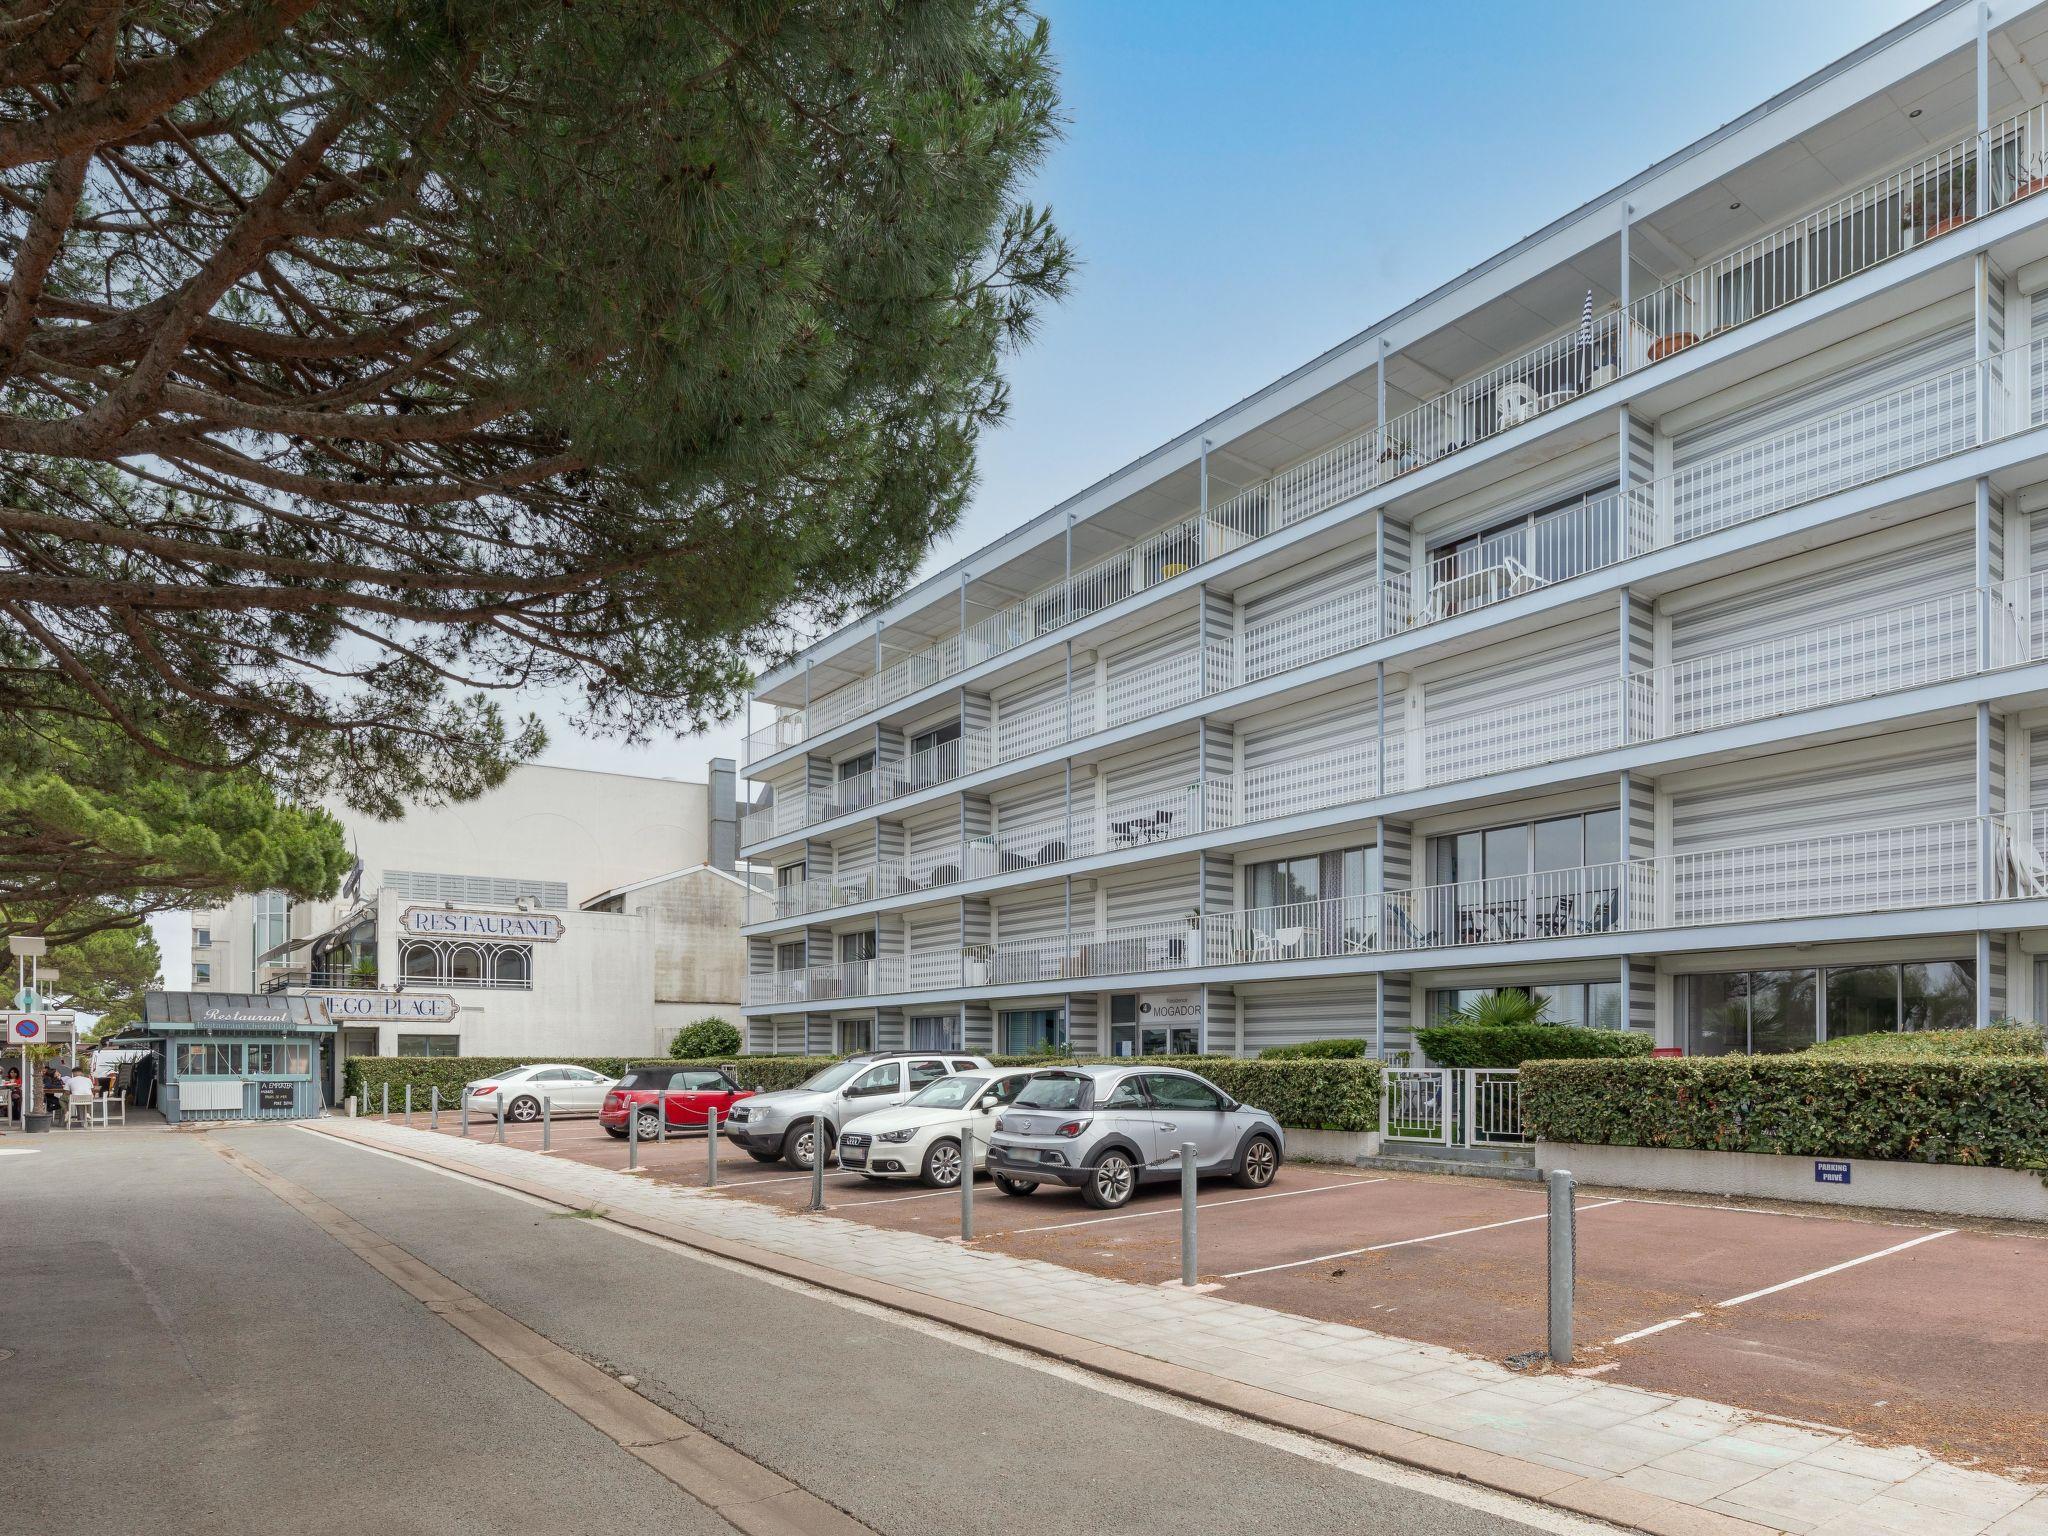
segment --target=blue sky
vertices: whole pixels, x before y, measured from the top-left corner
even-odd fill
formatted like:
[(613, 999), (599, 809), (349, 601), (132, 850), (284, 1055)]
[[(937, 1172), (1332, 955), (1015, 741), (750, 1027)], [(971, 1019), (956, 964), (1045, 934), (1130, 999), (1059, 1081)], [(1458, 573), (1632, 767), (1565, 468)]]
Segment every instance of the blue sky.
[[(1647, 0), (1478, 0), (1452, 5), (1223, 0), (1041, 0), (1061, 72), (1068, 128), (1029, 195), (1051, 207), (1082, 261), (1070, 298), (1046, 315), (1033, 347), (1011, 360), (1012, 415), (981, 447), (978, 490), (958, 530), (933, 550), (927, 568), (941, 568), (1922, 9), (1917, 0)], [(739, 725), (635, 749), (578, 737), (551, 717), (551, 764), (700, 779), (711, 756), (739, 756)], [(184, 921), (159, 924), (171, 985), (185, 973)]]

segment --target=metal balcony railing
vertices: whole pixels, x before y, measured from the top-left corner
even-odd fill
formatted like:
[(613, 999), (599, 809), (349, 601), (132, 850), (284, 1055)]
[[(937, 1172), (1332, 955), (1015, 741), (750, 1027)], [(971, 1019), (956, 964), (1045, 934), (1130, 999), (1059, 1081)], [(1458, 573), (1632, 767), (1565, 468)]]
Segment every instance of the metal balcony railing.
[[(756, 761), (953, 675), (1402, 475), (1452, 456), (1610, 383), (1831, 286), (1965, 224), (1977, 217), (1980, 146), (1973, 132), (1630, 301), (1626, 316), (1616, 309), (1572, 327), (1357, 436), (1342, 441), (1203, 514), (1197, 513), (919, 650), (884, 662), (879, 671), (810, 701), (808, 708), (785, 708), (747, 739), (748, 761)], [(1982, 205), (1993, 212), (2048, 188), (2048, 105), (2036, 105), (1996, 123), (1988, 133)], [(1479, 592), (1516, 585), (1516, 568), (1480, 561), (1496, 574), (1466, 583)], [(1702, 520), (1679, 538), (1709, 530), (1713, 495), (1702, 491)], [(1428, 592), (1415, 590), (1403, 612), (1427, 614)], [(1515, 553), (1518, 569), (1542, 575), (1541, 560)], [(1461, 601), (1456, 583), (1432, 585), (1448, 604)], [(1788, 489), (1796, 501), (1818, 493)]]

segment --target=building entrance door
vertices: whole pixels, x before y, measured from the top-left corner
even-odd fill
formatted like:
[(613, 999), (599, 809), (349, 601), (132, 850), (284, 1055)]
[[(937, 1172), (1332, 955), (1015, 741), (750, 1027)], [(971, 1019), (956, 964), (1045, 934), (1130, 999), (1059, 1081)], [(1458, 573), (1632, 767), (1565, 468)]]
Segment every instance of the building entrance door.
[(379, 1054), (379, 1032), (375, 1029), (352, 1028), (341, 1031), (339, 1037), (340, 1045), (334, 1065), (333, 1102), (339, 1102), (343, 1097), (345, 1078), (345, 1062), (353, 1056), (374, 1056)]

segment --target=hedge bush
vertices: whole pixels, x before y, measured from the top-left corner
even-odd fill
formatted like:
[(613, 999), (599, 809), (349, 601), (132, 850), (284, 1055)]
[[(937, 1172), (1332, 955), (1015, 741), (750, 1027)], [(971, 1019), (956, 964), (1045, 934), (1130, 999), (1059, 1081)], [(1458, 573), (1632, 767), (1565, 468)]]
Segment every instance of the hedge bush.
[(1561, 1142), (2048, 1169), (2048, 1060), (1997, 1058), (1886, 1060), (1802, 1054), (1645, 1060), (1531, 1062), (1521, 1075), (1525, 1127), (1539, 1139)]
[(1886, 1032), (1844, 1037), (1811, 1046), (1806, 1054), (1838, 1059), (1849, 1058), (1889, 1059), (2042, 1057), (2044, 1053), (2044, 1038), (2041, 1026), (2008, 1024), (1988, 1028), (1917, 1032)]
[(1273, 1046), (1261, 1050), (1257, 1060), (1306, 1060), (1361, 1059), (1369, 1054), (1368, 1044), (1364, 1039), (1334, 1038), (1308, 1041), (1296, 1044)]
[(669, 1058), (680, 1060), (700, 1060), (709, 1058), (738, 1056), (744, 1050), (744, 1040), (740, 1029), (729, 1021), (717, 1016), (707, 1016), (679, 1029), (671, 1040), (668, 1050)]
[(1539, 1060), (1648, 1057), (1653, 1047), (1652, 1037), (1638, 1032), (1535, 1023), (1511, 1026), (1435, 1025), (1416, 1030), (1416, 1040), (1432, 1064), (1452, 1068), (1508, 1068)]
[[(1367, 1132), (1379, 1128), (1380, 1065), (1376, 1060), (1252, 1061), (1220, 1056), (1149, 1056), (1145, 1064), (1181, 1067), (1200, 1073), (1232, 1097), (1272, 1113), (1285, 1128)], [(410, 1058), (412, 1057), (351, 1057), (346, 1064), (343, 1093), (357, 1095), (368, 1112), (375, 1112), (382, 1086), (389, 1082), (394, 1110), (402, 1103), (404, 1085), (413, 1084), (415, 1110), (426, 1109), (432, 1087), (439, 1086), (443, 1105), (457, 1104), (463, 1083), (527, 1064), (523, 1059), (499, 1057)], [(842, 1058), (829, 1056), (768, 1055), (680, 1062), (618, 1058), (532, 1058), (586, 1067), (616, 1078), (634, 1065), (715, 1067), (727, 1071), (745, 1088), (764, 1092), (793, 1087)], [(1109, 1063), (1110, 1058), (1050, 1059), (1038, 1056), (990, 1057), (997, 1066), (1047, 1067)]]

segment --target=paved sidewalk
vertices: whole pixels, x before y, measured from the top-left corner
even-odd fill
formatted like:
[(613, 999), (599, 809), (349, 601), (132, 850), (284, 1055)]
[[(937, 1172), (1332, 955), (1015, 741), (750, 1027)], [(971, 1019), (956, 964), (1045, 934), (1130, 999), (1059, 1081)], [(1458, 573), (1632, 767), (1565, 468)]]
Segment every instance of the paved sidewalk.
[(1947, 1465), (1916, 1449), (1865, 1446), (1850, 1437), (1756, 1418), (1730, 1406), (1565, 1375), (1524, 1375), (1458, 1352), (1200, 1294), (1129, 1284), (912, 1233), (799, 1215), (701, 1190), (677, 1189), (530, 1151), (365, 1121), (324, 1120), (307, 1128), (510, 1183), (574, 1207), (599, 1206), (621, 1221), (658, 1223), (666, 1234), (825, 1284), (1381, 1455), (1660, 1534), (1790, 1532), (1808, 1536), (2048, 1536), (2048, 1490)]

